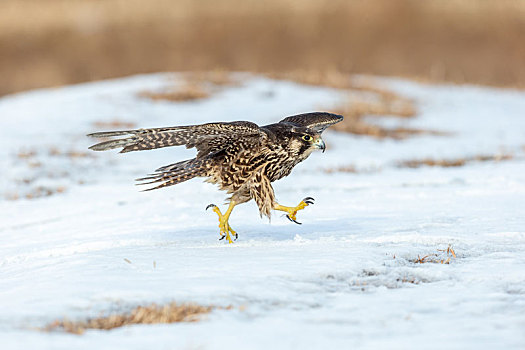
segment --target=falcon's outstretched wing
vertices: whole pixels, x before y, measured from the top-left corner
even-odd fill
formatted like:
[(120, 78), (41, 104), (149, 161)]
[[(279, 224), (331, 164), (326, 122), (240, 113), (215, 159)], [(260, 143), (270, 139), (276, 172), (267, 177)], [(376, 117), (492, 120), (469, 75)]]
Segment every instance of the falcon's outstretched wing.
[(219, 151), (231, 142), (241, 137), (254, 137), (254, 142), (266, 134), (255, 123), (244, 121), (238, 121), (236, 122), (225, 122), (209, 123), (200, 125), (182, 126), (160, 128), (142, 129), (123, 131), (97, 132), (87, 135), (93, 137), (111, 137), (127, 135), (128, 137), (102, 142), (91, 146), (90, 149), (97, 151), (101, 151), (123, 147), (120, 153), (124, 153), (134, 151), (147, 150), (165, 147), (184, 145), (188, 148), (196, 147), (198, 151), (198, 157)]
[(335, 114), (323, 112), (312, 112), (298, 115), (290, 116), (280, 121), (280, 123), (286, 123), (302, 127), (305, 127), (319, 133), (323, 132), (326, 128), (343, 120), (343, 116)]

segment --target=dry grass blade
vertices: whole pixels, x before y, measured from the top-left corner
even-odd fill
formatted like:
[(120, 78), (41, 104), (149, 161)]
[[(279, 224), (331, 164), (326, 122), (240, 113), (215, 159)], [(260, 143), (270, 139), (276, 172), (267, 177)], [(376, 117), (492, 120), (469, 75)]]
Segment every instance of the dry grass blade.
[(215, 308), (211, 306), (204, 306), (193, 304), (181, 304), (171, 303), (163, 306), (154, 304), (147, 306), (140, 306), (134, 309), (130, 313), (116, 314), (112, 314), (107, 316), (90, 319), (83, 321), (57, 320), (45, 327), (45, 331), (61, 330), (70, 333), (77, 334), (81, 334), (90, 329), (108, 330), (129, 325), (142, 324), (172, 323), (183, 322), (194, 322), (199, 320), (202, 315), (207, 314)]
[(425, 263), (426, 259), (430, 256), (427, 255), (422, 257), (419, 256), (419, 254), (417, 260), (416, 258), (414, 262), (417, 263), (421, 263), (419, 264)]
[(444, 249), (437, 249), (439, 250), (437, 251), (446, 252), (447, 255), (451, 255), (455, 258), (456, 258), (456, 254), (453, 248), (449, 245), (446, 250)]

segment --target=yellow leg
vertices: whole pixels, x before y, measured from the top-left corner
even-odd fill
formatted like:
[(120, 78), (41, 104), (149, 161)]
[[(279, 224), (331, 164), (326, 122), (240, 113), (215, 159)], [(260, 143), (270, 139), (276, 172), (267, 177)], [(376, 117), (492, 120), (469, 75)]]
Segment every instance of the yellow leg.
[(314, 199), (310, 197), (306, 197), (295, 207), (290, 207), (279, 205), (281, 204), (276, 204), (273, 209), (276, 210), (287, 212), (288, 214), (286, 215), (289, 220), (295, 223), (300, 224), (302, 223), (296, 221), (296, 217), (297, 211), (304, 209), (304, 208), (310, 204), (314, 204)]
[(208, 205), (206, 209), (213, 208), (213, 211), (218, 215), (219, 219), (219, 223), (220, 233), (221, 237), (220, 240), (226, 238), (229, 243), (233, 243), (232, 236), (235, 237), (235, 241), (237, 239), (238, 235), (230, 226), (228, 222), (229, 217), (236, 203), (232, 200), (229, 204), (228, 208), (223, 215), (220, 210), (216, 205), (212, 204)]

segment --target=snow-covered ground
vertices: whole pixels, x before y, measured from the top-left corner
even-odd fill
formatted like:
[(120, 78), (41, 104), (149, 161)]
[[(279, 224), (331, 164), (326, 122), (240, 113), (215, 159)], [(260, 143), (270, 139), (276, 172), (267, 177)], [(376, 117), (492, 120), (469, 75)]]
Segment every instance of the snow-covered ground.
[[(132, 181), (163, 165), (194, 156), (194, 150), (174, 148), (124, 154), (85, 152), (94, 141), (83, 135), (102, 129), (99, 123), (119, 119), (143, 128), (218, 121), (249, 120), (262, 124), (278, 121), (286, 115), (334, 107), (345, 97), (341, 91), (243, 75), (243, 84), (224, 88), (209, 99), (181, 103), (153, 101), (136, 96), (139, 91), (159, 89), (173, 83), (177, 76), (157, 74), (26, 93), (0, 98), (0, 349), (349, 349), (362, 348), (415, 349), (525, 349), (525, 92), (464, 86), (434, 86), (393, 79), (365, 78), (414, 100), (419, 111), (417, 118), (377, 120), (386, 123), (448, 132), (448, 136), (420, 136), (401, 141), (372, 139), (327, 131), (323, 134), (329, 149), (298, 165), (290, 177), (273, 184), (280, 202), (291, 205), (310, 195), (317, 203), (298, 213), (299, 227), (278, 214), (269, 221), (260, 219), (254, 202), (237, 207), (229, 221), (241, 236), (232, 246), (218, 240), (217, 216), (204, 208), (210, 203), (223, 204), (225, 194), (198, 179), (165, 189), (141, 194)], [(172, 301), (234, 306), (231, 310), (215, 310), (201, 322), (126, 327), (109, 331), (87, 331), (83, 336), (37, 330), (55, 319), (84, 319), (114, 310), (128, 310), (134, 306)], [(506, 161), (471, 162), (455, 168), (422, 167), (415, 169), (397, 167), (399, 161), (427, 158), (446, 159), (502, 154), (514, 156)], [(362, 173), (325, 172), (330, 168), (352, 165)], [(449, 264), (414, 262), (429, 254), (434, 261), (451, 258)], [(440, 250), (452, 245), (457, 258)], [(50, 192), (54, 195), (26, 200)]]

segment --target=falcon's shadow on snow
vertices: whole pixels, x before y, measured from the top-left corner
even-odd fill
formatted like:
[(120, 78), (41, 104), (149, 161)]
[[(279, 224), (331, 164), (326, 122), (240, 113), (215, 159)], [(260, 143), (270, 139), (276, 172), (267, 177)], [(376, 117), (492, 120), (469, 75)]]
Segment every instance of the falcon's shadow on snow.
[(284, 217), (272, 218), (272, 223), (266, 223), (256, 226), (247, 226), (247, 238), (257, 240), (285, 241), (301, 239), (314, 240), (329, 237), (340, 237), (347, 234), (351, 234), (360, 231), (360, 226), (354, 222), (353, 224), (347, 220), (328, 220), (309, 222), (307, 217), (301, 220), (301, 225), (291, 223)]
[[(304, 240), (313, 241), (320, 239), (344, 237), (363, 232), (363, 228), (353, 220), (321, 220), (313, 222), (308, 222), (308, 218), (305, 218), (300, 225), (289, 222), (285, 217), (272, 217), (271, 223), (266, 220), (262, 220), (260, 224), (245, 224), (233, 221), (232, 226), (238, 234), (238, 237), (231, 246), (242, 245), (246, 243), (262, 242), (280, 242)], [(216, 225), (205, 225), (188, 228), (153, 230), (149, 232), (149, 235), (156, 236), (156, 240), (165, 240), (166, 245), (179, 244), (183, 244), (197, 241), (214, 245), (218, 243), (230, 246), (225, 240), (219, 240), (218, 230)]]

